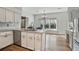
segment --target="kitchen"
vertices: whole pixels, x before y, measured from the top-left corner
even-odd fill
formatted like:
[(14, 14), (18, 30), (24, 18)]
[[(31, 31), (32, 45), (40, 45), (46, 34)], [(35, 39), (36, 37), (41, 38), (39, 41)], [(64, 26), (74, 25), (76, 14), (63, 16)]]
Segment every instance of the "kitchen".
[[(77, 7), (0, 7), (0, 50), (3, 51), (79, 51), (79, 46), (76, 46), (79, 45), (78, 38), (78, 33), (79, 27), (78, 29), (79, 22), (78, 24), (79, 20), (78, 22), (79, 16), (78, 17), (79, 13), (79, 8)], [(75, 40), (76, 38), (76, 42)], [(77, 45), (76, 44), (77, 42)]]

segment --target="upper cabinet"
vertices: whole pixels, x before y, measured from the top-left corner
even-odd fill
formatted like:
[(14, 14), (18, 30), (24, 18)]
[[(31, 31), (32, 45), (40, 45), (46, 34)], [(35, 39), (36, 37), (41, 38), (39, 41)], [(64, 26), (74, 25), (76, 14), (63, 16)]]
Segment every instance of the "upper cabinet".
[(0, 7), (0, 30), (17, 30), (21, 28), (21, 25), (20, 27), (21, 23), (21, 8), (19, 7)]
[(17, 13), (14, 14), (15, 18), (15, 22), (20, 22), (21, 20), (21, 14)]
[(4, 22), (5, 20), (5, 8), (0, 8), (0, 22)]
[(11, 10), (6, 10), (6, 22), (14, 22), (14, 12), (10, 11)]

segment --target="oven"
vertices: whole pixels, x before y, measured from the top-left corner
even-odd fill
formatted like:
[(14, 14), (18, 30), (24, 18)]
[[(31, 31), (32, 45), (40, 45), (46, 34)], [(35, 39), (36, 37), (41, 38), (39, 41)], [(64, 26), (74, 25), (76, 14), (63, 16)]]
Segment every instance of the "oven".
[(75, 39), (73, 44), (74, 48), (73, 46), (73, 51), (79, 51), (79, 41)]

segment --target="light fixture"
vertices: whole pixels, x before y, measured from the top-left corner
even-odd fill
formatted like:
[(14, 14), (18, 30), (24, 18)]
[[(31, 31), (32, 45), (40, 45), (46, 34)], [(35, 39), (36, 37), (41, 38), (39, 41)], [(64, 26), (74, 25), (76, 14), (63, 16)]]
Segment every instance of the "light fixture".
[(42, 18), (44, 21), (47, 17), (44, 9), (43, 11)]

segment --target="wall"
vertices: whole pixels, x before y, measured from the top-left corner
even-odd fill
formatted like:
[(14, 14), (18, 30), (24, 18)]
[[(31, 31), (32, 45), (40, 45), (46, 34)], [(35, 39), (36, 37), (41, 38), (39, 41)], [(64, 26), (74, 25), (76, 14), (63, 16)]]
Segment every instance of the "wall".
[[(47, 17), (52, 18), (56, 18), (57, 22), (57, 29), (58, 33), (65, 34), (66, 30), (68, 26), (68, 13), (66, 12), (59, 12), (55, 13), (50, 13), (46, 14)], [(37, 14), (39, 15), (35, 15), (35, 26), (36, 28), (38, 23), (39, 25), (40, 20), (39, 19), (41, 18), (42, 14)]]
[(58, 22), (57, 26), (58, 25), (57, 29), (58, 27), (58, 32), (61, 33), (65, 33), (66, 28), (67, 30), (68, 24), (68, 11), (67, 13), (68, 8), (64, 7), (59, 8), (57, 7), (26, 7), (25, 9), (25, 6), (22, 10), (22, 15), (28, 17), (29, 17), (29, 24), (30, 26), (31, 22), (34, 22), (34, 15), (37, 14), (43, 14), (45, 9), (45, 13), (49, 13), (50, 14), (51, 12), (52, 16), (50, 17), (55, 16), (57, 18)]
[(44, 13), (44, 9), (45, 11), (45, 13), (49, 13), (62, 12), (66, 12), (67, 11), (67, 7), (59, 7), (61, 8), (57, 7), (23, 7), (22, 10), (22, 16), (30, 17), (29, 18), (29, 24), (27, 25), (30, 25), (32, 21), (33, 23), (34, 21), (34, 14), (40, 14)]
[(34, 18), (33, 13), (30, 8), (22, 8), (22, 16), (24, 16), (29, 17), (28, 22), (28, 26), (32, 23), (30, 22), (34, 22)]

